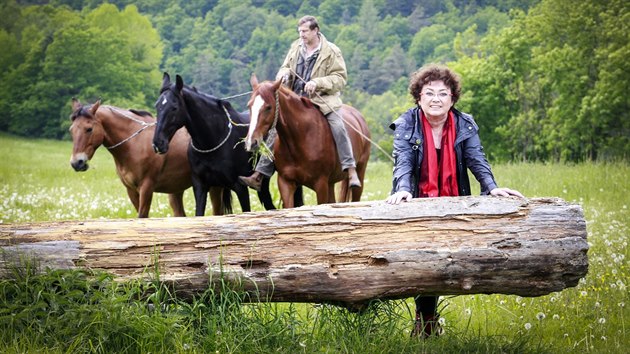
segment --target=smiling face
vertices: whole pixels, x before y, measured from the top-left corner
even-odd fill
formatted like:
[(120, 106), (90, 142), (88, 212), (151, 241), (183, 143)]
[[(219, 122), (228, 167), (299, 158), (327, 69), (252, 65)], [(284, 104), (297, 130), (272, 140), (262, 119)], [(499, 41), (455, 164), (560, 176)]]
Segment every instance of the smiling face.
[(440, 81), (432, 81), (422, 87), (420, 98), (417, 102), (426, 116), (428, 120), (438, 121), (446, 118), (449, 111), (453, 105), (452, 94), (450, 88), (446, 86), (443, 81), (439, 80)]

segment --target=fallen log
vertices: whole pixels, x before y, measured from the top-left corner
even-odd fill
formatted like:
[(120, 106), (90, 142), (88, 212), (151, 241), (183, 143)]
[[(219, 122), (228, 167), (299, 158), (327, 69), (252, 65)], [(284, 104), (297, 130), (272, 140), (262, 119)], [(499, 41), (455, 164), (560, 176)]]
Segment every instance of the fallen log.
[(165, 218), (71, 221), (0, 225), (0, 278), (7, 277), (25, 256), (44, 267), (59, 269), (102, 269), (122, 279), (151, 278), (155, 266), (159, 265), (160, 281), (166, 282), (184, 297), (202, 292), (215, 280), (222, 277), (239, 282), (244, 289), (267, 301), (324, 302), (360, 305), (374, 299), (395, 299), (418, 295), (446, 295), (492, 293), (538, 296), (575, 286), (588, 270), (586, 227), (581, 207), (555, 198), (513, 199), (515, 198), (467, 197), (418, 199), (398, 205), (389, 205), (381, 201), (335, 204), (215, 217)]

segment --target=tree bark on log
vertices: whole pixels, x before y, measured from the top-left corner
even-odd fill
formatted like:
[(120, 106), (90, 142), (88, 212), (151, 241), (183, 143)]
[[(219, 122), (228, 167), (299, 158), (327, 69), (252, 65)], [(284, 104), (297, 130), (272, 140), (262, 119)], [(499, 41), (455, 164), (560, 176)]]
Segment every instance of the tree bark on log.
[(10, 276), (12, 268), (27, 256), (42, 267), (57, 269), (102, 269), (122, 279), (151, 278), (158, 261), (160, 281), (165, 281), (182, 296), (200, 294), (221, 277), (237, 282), (247, 291), (265, 301), (322, 302), (360, 305), (374, 299), (395, 299), (419, 295), (445, 295), (493, 293), (539, 296), (577, 285), (588, 269), (586, 225), (581, 207), (556, 198), (519, 199), (476, 196), (464, 197), (416, 199), (399, 205), (389, 205), (381, 201), (334, 204), (226, 216), (74, 221), (0, 225), (0, 278)]

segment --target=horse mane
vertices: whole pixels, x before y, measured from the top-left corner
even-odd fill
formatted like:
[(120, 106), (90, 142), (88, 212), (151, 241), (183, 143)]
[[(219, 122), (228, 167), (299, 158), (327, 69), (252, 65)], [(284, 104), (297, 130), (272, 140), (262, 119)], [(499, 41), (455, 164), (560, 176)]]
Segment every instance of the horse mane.
[[(301, 96), (297, 94), (289, 88), (283, 85), (279, 87), (279, 92), (289, 99), (297, 103), (299, 101), (305, 108), (310, 109), (317, 109), (317, 108), (308, 97)], [(258, 90), (259, 95), (267, 102), (273, 102), (275, 99), (272, 92), (274, 91), (266, 88), (273, 86), (274, 82), (270, 81), (265, 81), (259, 85), (259, 89), (264, 84), (269, 84), (264, 86), (264, 90)]]
[(90, 105), (83, 105), (78, 109), (72, 112), (72, 113), (70, 117), (71, 121), (73, 122), (79, 117), (83, 116), (87, 118), (93, 118), (93, 116), (90, 111), (90, 108), (94, 105), (92, 104)]
[(149, 112), (144, 110), (130, 109), (129, 110), (129, 111), (139, 116), (146, 117), (151, 117), (152, 119), (153, 115)]

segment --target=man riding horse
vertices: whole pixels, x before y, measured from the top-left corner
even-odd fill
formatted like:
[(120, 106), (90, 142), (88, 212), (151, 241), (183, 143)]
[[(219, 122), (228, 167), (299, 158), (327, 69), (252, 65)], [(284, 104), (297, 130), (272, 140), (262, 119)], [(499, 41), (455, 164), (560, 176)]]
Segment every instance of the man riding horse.
[[(316, 18), (312, 16), (304, 16), (298, 22), (298, 32), (300, 38), (293, 43), (277, 75), (276, 80), (282, 79), (286, 85), (299, 95), (308, 96), (324, 115), (330, 126), (341, 164), (342, 170), (347, 171), (349, 180), (349, 187), (354, 188), (361, 187), (361, 183), (357, 175), (355, 162), (349, 138), (342, 118), (337, 112), (342, 106), (340, 94), (346, 83), (347, 75), (345, 63), (340, 50), (336, 45), (328, 41), (321, 32)], [(263, 175), (270, 177), (274, 172), (274, 164), (269, 158), (263, 155), (257, 164), (254, 172), (250, 177), (240, 176), (239, 180), (244, 184), (256, 190), (260, 190)]]

